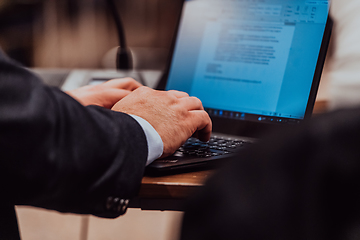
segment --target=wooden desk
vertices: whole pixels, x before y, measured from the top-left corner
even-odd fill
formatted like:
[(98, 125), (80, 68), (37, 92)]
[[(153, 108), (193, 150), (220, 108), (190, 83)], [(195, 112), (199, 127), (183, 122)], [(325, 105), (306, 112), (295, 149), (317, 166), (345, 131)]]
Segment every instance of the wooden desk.
[(134, 208), (140, 208), (143, 210), (159, 210), (163, 211), (167, 210), (176, 211), (182, 211), (185, 200), (194, 193), (197, 189), (203, 185), (208, 177), (211, 176), (214, 170), (204, 170), (206, 171), (201, 171), (165, 176), (158, 177), (146, 176), (143, 178), (141, 188), (138, 197), (132, 200), (129, 207)]
[(319, 114), (327, 112), (329, 109), (329, 105), (328, 101), (324, 100), (319, 100), (321, 101), (316, 101), (314, 106), (313, 113), (314, 114)]

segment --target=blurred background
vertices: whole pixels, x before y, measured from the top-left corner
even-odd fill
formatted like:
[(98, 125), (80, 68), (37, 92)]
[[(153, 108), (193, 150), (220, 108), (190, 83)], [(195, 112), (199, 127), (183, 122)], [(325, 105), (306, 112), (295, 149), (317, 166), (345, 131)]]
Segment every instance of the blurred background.
[[(114, 22), (108, 10), (105, 0), (0, 0), (0, 45), (6, 53), (27, 67), (48, 68), (115, 68), (115, 58), (113, 48), (119, 45)], [(128, 45), (134, 53), (135, 68), (140, 69), (163, 69), (167, 58), (181, 8), (181, 0), (115, 0), (124, 23)]]

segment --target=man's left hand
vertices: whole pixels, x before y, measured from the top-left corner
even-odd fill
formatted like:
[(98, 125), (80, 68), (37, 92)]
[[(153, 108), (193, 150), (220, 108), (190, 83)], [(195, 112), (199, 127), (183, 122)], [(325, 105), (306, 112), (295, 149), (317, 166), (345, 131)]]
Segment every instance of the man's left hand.
[(110, 109), (119, 101), (133, 91), (142, 85), (133, 79), (129, 78), (124, 78), (122, 79), (114, 79), (98, 85), (90, 85), (79, 88), (71, 91), (67, 91), (66, 93), (71, 96), (83, 105), (85, 106), (92, 105), (96, 105)]

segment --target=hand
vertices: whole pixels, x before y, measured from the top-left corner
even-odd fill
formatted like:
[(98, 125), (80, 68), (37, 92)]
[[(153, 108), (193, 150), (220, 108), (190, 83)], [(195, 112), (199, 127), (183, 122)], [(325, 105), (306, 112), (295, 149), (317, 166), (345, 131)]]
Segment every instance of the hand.
[(112, 108), (114, 104), (142, 85), (133, 79), (129, 78), (125, 78), (121, 79), (117, 79), (111, 80), (101, 84), (90, 86), (92, 85), (85, 86), (71, 91), (65, 92), (71, 96), (85, 106), (92, 105), (96, 105), (110, 109)]
[(140, 87), (124, 98), (113, 106), (112, 110), (134, 115), (138, 116), (148, 121), (155, 129), (159, 134), (164, 144), (164, 151), (162, 157), (168, 156), (175, 152), (187, 139), (193, 135), (204, 141), (208, 141), (210, 138), (212, 128), (212, 124), (209, 116), (203, 109), (202, 103), (198, 98), (190, 97), (187, 93), (175, 91), (156, 91), (146, 87)]

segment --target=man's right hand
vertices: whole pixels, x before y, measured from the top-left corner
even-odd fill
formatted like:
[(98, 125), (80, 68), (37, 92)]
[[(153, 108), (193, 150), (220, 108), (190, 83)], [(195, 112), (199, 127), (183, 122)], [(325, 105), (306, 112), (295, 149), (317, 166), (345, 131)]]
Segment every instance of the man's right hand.
[(175, 152), (189, 137), (194, 136), (203, 141), (208, 141), (210, 138), (212, 127), (212, 123), (210, 117), (204, 110), (201, 102), (198, 98), (190, 97), (187, 93), (176, 91), (158, 91), (145, 87), (140, 87), (121, 100), (113, 106), (112, 110), (134, 115), (141, 117), (150, 123), (158, 133), (162, 139), (164, 146), (164, 151), (162, 157), (168, 156)]

